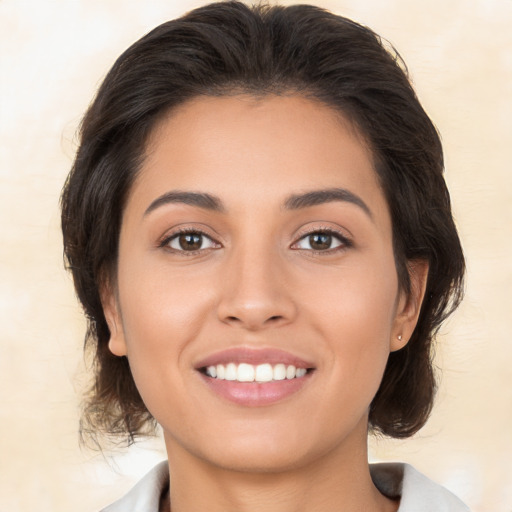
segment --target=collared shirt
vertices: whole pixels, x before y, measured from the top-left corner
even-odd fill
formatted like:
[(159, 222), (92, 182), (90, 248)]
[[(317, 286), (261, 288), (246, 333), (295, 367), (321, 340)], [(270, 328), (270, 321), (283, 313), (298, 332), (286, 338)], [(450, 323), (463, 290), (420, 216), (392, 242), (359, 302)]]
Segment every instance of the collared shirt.
[[(398, 512), (469, 512), (469, 508), (460, 501), (456, 496), (446, 489), (432, 481), (408, 464), (397, 463), (370, 464), (371, 475), (374, 483), (381, 493), (391, 498), (400, 498), (400, 506)], [(122, 498), (100, 512), (159, 512), (160, 504), (163, 496), (167, 493), (169, 486), (169, 475), (168, 464), (164, 461), (155, 467)]]

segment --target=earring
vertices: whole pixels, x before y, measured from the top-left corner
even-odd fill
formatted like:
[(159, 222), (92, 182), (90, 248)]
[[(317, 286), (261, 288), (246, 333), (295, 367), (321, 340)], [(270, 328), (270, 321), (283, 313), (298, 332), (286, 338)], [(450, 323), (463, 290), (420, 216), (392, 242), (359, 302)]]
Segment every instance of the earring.
[(397, 337), (400, 342), (402, 339), (402, 335), (398, 335)]

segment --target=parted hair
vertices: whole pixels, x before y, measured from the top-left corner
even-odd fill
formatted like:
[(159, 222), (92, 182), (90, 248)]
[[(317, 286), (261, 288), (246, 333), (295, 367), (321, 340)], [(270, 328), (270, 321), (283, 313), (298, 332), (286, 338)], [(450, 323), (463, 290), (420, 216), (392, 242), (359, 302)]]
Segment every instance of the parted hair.
[(406, 347), (390, 354), (380, 387), (370, 406), (369, 421), (371, 431), (398, 438), (411, 436), (426, 423), (432, 408), (436, 386), (432, 360), (434, 338), (443, 320), (458, 306), (463, 294), (464, 258), (451, 211), (449, 194), (443, 176), (444, 169), (442, 148), (438, 132), (420, 104), (409, 81), (407, 69), (396, 50), (368, 28), (317, 7), (307, 5), (275, 6), (260, 4), (252, 7), (240, 2), (212, 3), (155, 28), (127, 49), (110, 69), (81, 123), (79, 148), (61, 197), (65, 262), (73, 277), (75, 289), (89, 322), (84, 346), (92, 361), (93, 382), (84, 399), (81, 424), (82, 434), (97, 440), (98, 433), (131, 442), (139, 435), (150, 433), (156, 424), (135, 387), (127, 358), (114, 356), (108, 348), (110, 334), (102, 306), (101, 290), (115, 279), (120, 229), (126, 199), (143, 160), (147, 139), (157, 122), (179, 105), (197, 96), (295, 94), (314, 99), (340, 112), (362, 136), (372, 153), (376, 172), (391, 213), (395, 262), (401, 288), (410, 291), (408, 264), (417, 259), (428, 261), (429, 269), (426, 291), (417, 325)]

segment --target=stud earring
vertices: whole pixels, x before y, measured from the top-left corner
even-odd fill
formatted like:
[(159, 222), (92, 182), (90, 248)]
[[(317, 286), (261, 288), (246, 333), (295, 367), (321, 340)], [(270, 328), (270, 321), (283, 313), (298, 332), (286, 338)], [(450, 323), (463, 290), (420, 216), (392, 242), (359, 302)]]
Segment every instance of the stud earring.
[(397, 337), (400, 342), (402, 339), (402, 335), (398, 335)]

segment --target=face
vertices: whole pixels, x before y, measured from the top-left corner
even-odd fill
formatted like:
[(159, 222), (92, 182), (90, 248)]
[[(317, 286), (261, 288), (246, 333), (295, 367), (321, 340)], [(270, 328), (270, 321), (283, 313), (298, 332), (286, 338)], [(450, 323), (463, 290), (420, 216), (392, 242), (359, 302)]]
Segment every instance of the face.
[(389, 353), (405, 344), (415, 325), (420, 300), (400, 293), (392, 247), (392, 228), (388, 208), (374, 170), (370, 152), (351, 125), (330, 108), (301, 97), (199, 97), (178, 108), (156, 128), (148, 144), (145, 162), (129, 197), (122, 221), (116, 291), (103, 297), (111, 333), (110, 348), (115, 355), (127, 355), (137, 387), (149, 410), (163, 428), (170, 457), (186, 457), (217, 467), (259, 471), (272, 471), (310, 464), (328, 455), (345, 459), (365, 449), (368, 409), (380, 383)]

